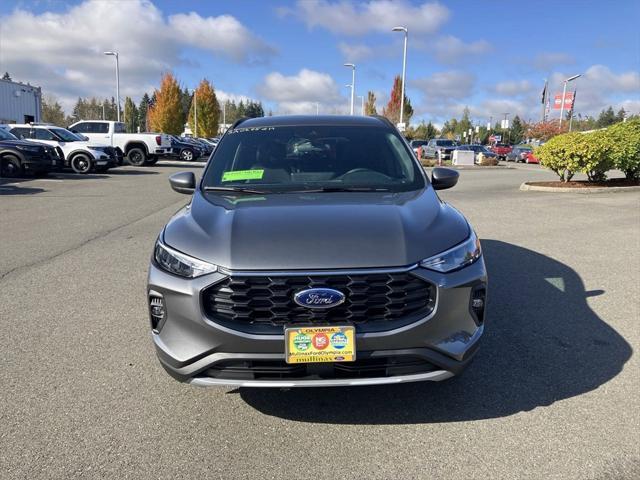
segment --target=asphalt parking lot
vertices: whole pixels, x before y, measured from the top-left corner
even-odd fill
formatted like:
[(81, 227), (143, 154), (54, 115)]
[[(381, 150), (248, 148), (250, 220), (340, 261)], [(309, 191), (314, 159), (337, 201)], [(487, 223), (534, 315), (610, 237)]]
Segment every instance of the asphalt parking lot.
[(147, 264), (155, 237), (170, 215), (189, 199), (170, 190), (166, 177), (185, 166), (162, 163), (152, 168), (123, 167), (105, 175), (78, 176), (62, 174), (48, 178), (0, 183), (0, 333), (2, 366), (0, 376), (0, 478), (18, 478), (382, 478), (514, 478), (613, 479), (640, 478), (640, 371), (635, 351), (639, 346), (640, 240), (640, 195), (632, 193), (582, 195), (518, 191), (522, 181), (553, 179), (553, 175), (532, 164), (503, 169), (462, 171), (459, 185), (441, 196), (465, 213), (481, 237), (490, 278), (489, 312), (484, 342), (472, 366), (460, 377), (443, 382), (343, 389), (268, 390), (215, 388), (202, 389), (177, 383), (158, 366), (150, 339), (144, 291)]

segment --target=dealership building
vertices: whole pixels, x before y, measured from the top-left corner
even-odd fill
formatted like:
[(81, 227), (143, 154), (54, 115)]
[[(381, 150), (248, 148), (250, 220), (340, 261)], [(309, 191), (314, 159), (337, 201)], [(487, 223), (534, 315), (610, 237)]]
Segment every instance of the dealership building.
[(5, 123), (22, 123), (37, 122), (41, 121), (42, 109), (42, 103), (41, 88), (13, 81), (0, 79), (0, 124)]

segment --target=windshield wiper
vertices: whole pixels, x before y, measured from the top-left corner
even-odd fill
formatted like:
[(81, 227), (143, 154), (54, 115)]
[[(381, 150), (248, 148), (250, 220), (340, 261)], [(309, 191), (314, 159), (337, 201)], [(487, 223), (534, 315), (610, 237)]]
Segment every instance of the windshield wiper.
[(325, 187), (309, 189), (293, 190), (287, 190), (286, 193), (312, 193), (335, 192), (387, 192), (392, 191), (388, 188), (382, 187), (343, 187), (337, 186), (335, 187)]
[(242, 187), (234, 187), (212, 186), (205, 186), (203, 191), (210, 192), (232, 192), (236, 193), (259, 194), (267, 194), (272, 192), (260, 190), (249, 189)]

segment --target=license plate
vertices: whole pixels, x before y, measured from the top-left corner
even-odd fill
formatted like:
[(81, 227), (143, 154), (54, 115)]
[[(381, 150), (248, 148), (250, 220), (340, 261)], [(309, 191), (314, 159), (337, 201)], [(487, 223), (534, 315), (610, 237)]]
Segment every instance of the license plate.
[(355, 361), (356, 354), (355, 345), (355, 327), (350, 325), (342, 326), (326, 326), (285, 328), (285, 342), (286, 362), (290, 364), (309, 363), (342, 362)]

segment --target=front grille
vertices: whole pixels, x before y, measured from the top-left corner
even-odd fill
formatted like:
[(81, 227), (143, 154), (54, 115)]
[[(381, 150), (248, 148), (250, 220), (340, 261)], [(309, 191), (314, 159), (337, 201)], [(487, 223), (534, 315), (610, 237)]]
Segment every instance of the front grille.
[[(388, 323), (420, 314), (425, 315), (431, 312), (435, 305), (436, 290), (433, 285), (408, 272), (395, 273), (380, 273), (349, 275), (277, 276), (230, 276), (204, 290), (202, 299), (205, 313), (215, 321), (230, 322), (240, 325), (278, 326), (294, 324), (330, 324), (347, 322), (357, 324), (378, 324), (381, 328), (390, 327)], [(293, 301), (295, 293), (310, 288), (334, 288), (346, 295), (345, 302), (332, 308), (320, 310), (300, 306)]]
[(241, 380), (302, 380), (335, 379), (376, 378), (426, 373), (437, 370), (438, 367), (420, 357), (407, 355), (357, 359), (353, 362), (310, 364), (288, 364), (283, 361), (253, 360), (228, 360), (217, 363), (202, 372), (200, 376), (220, 379)]

